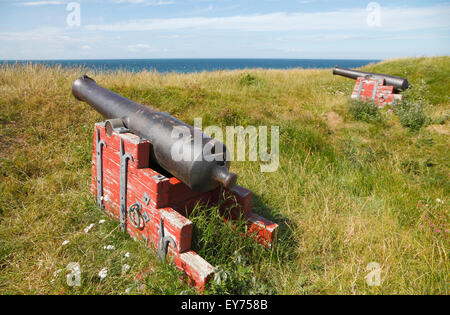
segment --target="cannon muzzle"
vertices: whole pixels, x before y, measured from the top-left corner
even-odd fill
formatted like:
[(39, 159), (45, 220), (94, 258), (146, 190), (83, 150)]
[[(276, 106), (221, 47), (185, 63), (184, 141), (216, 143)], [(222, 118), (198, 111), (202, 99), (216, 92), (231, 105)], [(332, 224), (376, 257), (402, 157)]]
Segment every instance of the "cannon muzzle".
[[(229, 164), (226, 145), (204, 134), (199, 130), (175, 118), (167, 113), (164, 113), (134, 102), (99, 85), (92, 79), (87, 76), (82, 76), (73, 83), (72, 90), (74, 96), (79, 100), (87, 103), (106, 118), (112, 120), (116, 123), (121, 121), (129, 131), (149, 141), (152, 145), (150, 156), (151, 160), (195, 191), (202, 192), (210, 191), (221, 184), (228, 188), (234, 187), (237, 180), (237, 175), (229, 172)], [(174, 152), (179, 154), (174, 158)]]
[(359, 77), (363, 77), (375, 79), (381, 79), (385, 80), (386, 85), (394, 86), (395, 89), (400, 90), (406, 90), (409, 86), (408, 79), (390, 75), (367, 72), (365, 72), (351, 69), (341, 68), (337, 66), (333, 70), (333, 74), (342, 76), (356, 80)]

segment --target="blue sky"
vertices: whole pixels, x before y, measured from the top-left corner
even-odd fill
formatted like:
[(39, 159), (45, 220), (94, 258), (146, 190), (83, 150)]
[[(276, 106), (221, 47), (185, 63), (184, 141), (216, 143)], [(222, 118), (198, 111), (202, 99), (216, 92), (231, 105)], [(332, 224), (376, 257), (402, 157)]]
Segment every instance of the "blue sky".
[[(450, 1), (428, 0), (424, 1), (410, 0), (371, 1), (327, 0), (242, 0), (80, 0), (76, 1), (0, 0), (0, 59), (104, 59), (127, 58), (310, 58), (381, 59), (406, 56), (450, 55)], [(76, 9), (67, 10), (70, 2), (79, 3), (80, 20), (72, 19), (67, 20), (69, 15), (76, 17)]]

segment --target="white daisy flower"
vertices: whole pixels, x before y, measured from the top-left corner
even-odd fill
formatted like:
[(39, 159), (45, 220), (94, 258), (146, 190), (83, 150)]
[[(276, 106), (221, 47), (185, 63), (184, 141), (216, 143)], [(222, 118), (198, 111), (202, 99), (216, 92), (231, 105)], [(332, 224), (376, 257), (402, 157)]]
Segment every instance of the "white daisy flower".
[(131, 268), (131, 266), (127, 264), (124, 264), (122, 267), (122, 273), (127, 273)]
[(108, 271), (108, 267), (107, 269), (106, 267), (102, 269), (98, 274), (98, 276), (102, 279), (106, 278)]
[(84, 231), (86, 233), (88, 233), (92, 228), (95, 224), (93, 222), (92, 224), (85, 228)]

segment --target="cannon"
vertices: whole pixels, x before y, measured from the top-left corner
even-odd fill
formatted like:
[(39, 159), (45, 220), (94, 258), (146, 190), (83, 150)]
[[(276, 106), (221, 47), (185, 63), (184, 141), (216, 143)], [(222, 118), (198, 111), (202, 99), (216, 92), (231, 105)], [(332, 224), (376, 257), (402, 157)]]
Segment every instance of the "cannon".
[(336, 65), (333, 71), (333, 75), (339, 75), (348, 78), (355, 79), (362, 78), (360, 77), (376, 80), (384, 80), (386, 86), (392, 86), (398, 90), (405, 90), (409, 88), (409, 84), (407, 79), (395, 76), (361, 71), (351, 69), (341, 68)]
[[(208, 206), (218, 207), (226, 222), (232, 222), (237, 219), (244, 220), (249, 236), (254, 237), (257, 242), (268, 247), (276, 237), (278, 228), (277, 224), (258, 215), (252, 211), (252, 192), (236, 184), (237, 175), (229, 172), (228, 152), (224, 144), (204, 134), (199, 130), (163, 112), (138, 104), (99, 85), (92, 79), (83, 75), (75, 81), (72, 87), (73, 94), (77, 99), (88, 103), (108, 120), (95, 123), (93, 136), (92, 159), (91, 193), (96, 198), (98, 207), (111, 217), (120, 222), (120, 229), (139, 241), (143, 241), (148, 248), (156, 249), (161, 262), (165, 261), (166, 256), (170, 256), (173, 263), (189, 277), (189, 282), (203, 290), (214, 273), (214, 267), (192, 249), (193, 233), (193, 223), (189, 218), (195, 209)], [(182, 143), (182, 159), (173, 156), (173, 149), (178, 144)], [(144, 280), (145, 271), (137, 277)], [(176, 131), (180, 128), (185, 131), (181, 134)]]
[[(150, 156), (151, 161), (155, 163), (169, 173), (177, 178), (193, 190), (199, 192), (211, 191), (221, 184), (226, 188), (231, 188), (236, 184), (237, 175), (229, 172), (229, 165), (227, 148), (224, 144), (204, 134), (199, 130), (175, 118), (167, 113), (158, 111), (143, 105), (134, 102), (99, 85), (91, 78), (85, 75), (76, 80), (73, 84), (72, 89), (73, 94), (78, 100), (86, 102), (107, 119), (106, 128), (109, 134), (113, 130), (125, 129), (149, 141), (151, 145)], [(190, 138), (182, 144), (183, 159), (173, 159), (173, 146), (180, 141), (180, 137), (174, 137), (174, 129), (187, 130)], [(204, 152), (209, 152), (209, 157), (205, 159)], [(187, 151), (190, 157), (185, 157)], [(201, 140), (195, 142), (196, 138)]]

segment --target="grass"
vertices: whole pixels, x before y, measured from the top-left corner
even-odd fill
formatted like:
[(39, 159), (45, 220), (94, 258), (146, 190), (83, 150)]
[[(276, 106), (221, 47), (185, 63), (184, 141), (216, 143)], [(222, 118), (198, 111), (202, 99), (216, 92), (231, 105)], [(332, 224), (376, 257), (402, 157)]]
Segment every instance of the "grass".
[[(218, 269), (216, 279), (205, 293), (322, 294), (449, 294), (449, 157), (449, 97), (450, 57), (393, 59), (367, 66), (365, 70), (407, 76), (412, 85), (407, 102), (420, 105), (420, 114), (408, 113), (406, 106), (376, 111), (377, 120), (355, 118), (349, 99), (354, 81), (331, 75), (331, 70), (251, 70), (172, 74), (116, 72), (89, 73), (100, 84), (138, 102), (156, 107), (192, 124), (195, 117), (203, 117), (203, 125), (280, 125), (280, 167), (276, 173), (260, 173), (258, 162), (234, 162), (231, 169), (239, 175), (239, 184), (254, 191), (254, 211), (280, 224), (279, 240), (271, 249), (265, 250), (235, 235), (220, 219), (214, 209), (200, 209), (192, 219), (196, 223), (195, 248)], [(0, 74), (0, 294), (175, 294), (198, 293), (181, 280), (181, 275), (170, 265), (157, 264), (157, 254), (119, 232), (118, 223), (109, 219), (98, 210), (89, 191), (93, 124), (103, 118), (87, 105), (77, 102), (71, 94), (71, 84), (85, 70), (35, 65), (19, 66), (1, 65)], [(70, 287), (66, 284), (67, 266), (71, 262), (80, 263), (82, 286)], [(366, 283), (367, 265), (375, 261), (381, 266), (381, 286), (370, 286)], [(144, 269), (148, 270), (145, 284), (135, 283), (135, 278)], [(109, 275), (100, 281), (98, 274), (105, 266)], [(124, 264), (132, 266), (128, 273), (121, 272)], [(96, 224), (87, 234), (83, 230), (92, 223)], [(103, 249), (108, 245), (115, 245), (115, 251)], [(416, 122), (422, 114), (427, 123)]]
[(204, 208), (198, 206), (190, 216), (195, 226), (193, 242), (193, 248), (197, 253), (203, 257), (207, 257), (209, 262), (216, 267), (214, 280), (208, 288), (205, 293), (212, 294), (268, 294), (272, 293), (270, 287), (265, 281), (265, 277), (257, 277), (270, 270), (256, 270), (261, 267), (264, 269), (269, 265), (261, 264), (257, 262), (269, 261), (273, 249), (269, 250), (255, 242), (252, 237), (243, 237), (243, 235), (249, 235), (248, 227), (242, 219), (237, 220), (232, 223), (228, 222), (224, 223), (223, 216), (217, 207)]
[[(349, 107), (349, 111), (353, 116), (355, 120), (369, 123), (372, 122), (382, 122), (382, 117), (378, 105), (370, 101), (351, 100)], [(396, 109), (400, 106), (395, 106)]]

